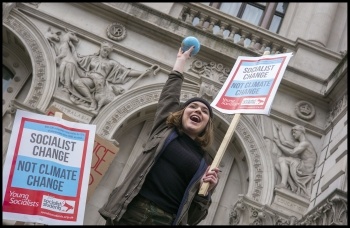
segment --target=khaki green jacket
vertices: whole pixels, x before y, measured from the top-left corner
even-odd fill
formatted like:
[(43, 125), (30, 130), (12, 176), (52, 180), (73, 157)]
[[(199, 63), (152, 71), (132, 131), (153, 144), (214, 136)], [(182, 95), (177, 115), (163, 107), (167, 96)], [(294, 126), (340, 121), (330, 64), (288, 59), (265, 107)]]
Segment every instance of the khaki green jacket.
[[(163, 148), (172, 140), (177, 137), (176, 131), (172, 128), (168, 128), (166, 124), (166, 119), (170, 112), (178, 111), (180, 108), (180, 96), (183, 79), (183, 75), (177, 71), (172, 71), (169, 76), (160, 96), (153, 126), (148, 140), (142, 152), (136, 160), (122, 183), (113, 190), (104, 206), (99, 209), (99, 213), (106, 219), (116, 220), (120, 219), (126, 210), (127, 206), (139, 192), (150, 169), (156, 161), (158, 156), (163, 152)], [(197, 194), (200, 186), (200, 180), (205, 172), (207, 167), (211, 162), (211, 158), (206, 154), (205, 159), (202, 159), (200, 166), (187, 189), (175, 219), (172, 225), (195, 225), (205, 218), (208, 212), (208, 209), (211, 203), (211, 191), (206, 197), (202, 197)]]

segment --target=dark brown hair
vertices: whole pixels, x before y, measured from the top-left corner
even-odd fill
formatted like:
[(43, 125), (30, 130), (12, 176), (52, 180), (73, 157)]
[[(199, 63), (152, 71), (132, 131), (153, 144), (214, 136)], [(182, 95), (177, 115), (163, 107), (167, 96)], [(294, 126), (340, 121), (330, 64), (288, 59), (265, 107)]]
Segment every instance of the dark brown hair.
[[(208, 122), (205, 128), (202, 133), (199, 134), (195, 139), (196, 142), (204, 149), (208, 147), (211, 143), (213, 138), (213, 125), (212, 118), (209, 118)], [(182, 118), (184, 111), (185, 108), (181, 109), (181, 110), (171, 113), (170, 114), (167, 118), (166, 122), (169, 127), (176, 127), (180, 135), (184, 133), (182, 122)]]

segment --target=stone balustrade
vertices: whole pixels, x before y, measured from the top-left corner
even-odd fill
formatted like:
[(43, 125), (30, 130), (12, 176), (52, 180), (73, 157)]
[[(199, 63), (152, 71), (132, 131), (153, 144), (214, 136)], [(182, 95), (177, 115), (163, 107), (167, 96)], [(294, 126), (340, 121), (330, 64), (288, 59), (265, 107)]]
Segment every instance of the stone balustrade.
[(270, 51), (270, 54), (274, 54), (290, 52), (294, 52), (295, 50), (293, 42), (285, 38), (279, 36), (267, 30), (244, 21), (238, 18), (230, 16), (214, 8), (198, 3), (183, 3), (183, 8), (178, 18), (188, 24), (189, 24), (206, 32), (228, 41), (246, 48), (255, 52), (259, 55), (263, 54), (266, 51)]

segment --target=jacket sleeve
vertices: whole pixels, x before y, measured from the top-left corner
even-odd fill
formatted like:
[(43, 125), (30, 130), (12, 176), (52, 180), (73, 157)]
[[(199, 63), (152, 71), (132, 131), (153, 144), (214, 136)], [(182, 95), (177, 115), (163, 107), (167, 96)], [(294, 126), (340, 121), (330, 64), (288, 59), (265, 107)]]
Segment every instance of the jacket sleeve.
[(180, 73), (176, 71), (171, 71), (159, 97), (157, 109), (155, 116), (153, 125), (151, 134), (152, 133), (157, 129), (164, 124), (170, 112), (173, 112), (179, 110), (180, 106), (180, 99), (181, 89), (183, 81), (183, 75)]
[(188, 216), (188, 224), (191, 225), (196, 225), (204, 219), (205, 219), (208, 213), (208, 210), (211, 204), (211, 192), (209, 192), (207, 196), (203, 197), (204, 196), (197, 195), (195, 196), (189, 209)]

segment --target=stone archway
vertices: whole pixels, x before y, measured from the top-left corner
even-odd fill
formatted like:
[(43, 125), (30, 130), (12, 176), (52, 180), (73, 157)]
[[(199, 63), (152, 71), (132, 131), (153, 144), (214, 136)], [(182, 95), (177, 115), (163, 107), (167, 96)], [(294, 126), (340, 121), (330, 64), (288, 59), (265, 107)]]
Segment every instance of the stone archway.
[[(262, 205), (270, 204), (272, 200), (273, 195), (274, 177), (275, 173), (270, 154), (265, 145), (264, 139), (259, 133), (256, 127), (249, 118), (242, 116), (236, 130), (236, 141), (232, 144), (239, 144), (243, 150), (249, 170), (249, 181), (247, 193), (245, 195), (254, 201)], [(97, 133), (107, 138), (112, 139), (115, 134), (125, 121), (136, 113), (140, 112), (140, 110), (149, 108), (157, 103), (163, 84), (153, 84), (130, 91), (120, 96), (105, 107), (100, 113), (93, 123), (97, 125)], [(186, 101), (189, 97), (197, 96), (198, 87), (184, 84), (180, 101)], [(231, 121), (232, 116), (225, 115), (215, 112), (218, 118), (228, 126)], [(207, 224), (211, 224), (213, 218), (210, 218)], [(231, 145), (228, 149), (232, 151), (233, 145)], [(223, 137), (217, 140), (221, 142)], [(219, 196), (217, 200), (221, 200)]]
[(271, 153), (268, 151), (263, 138), (259, 133), (256, 126), (252, 122), (248, 117), (242, 116), (241, 120), (238, 124), (236, 129), (238, 137), (242, 145), (243, 145), (249, 168), (249, 174), (250, 182), (248, 190), (246, 196), (250, 198), (256, 202), (262, 205), (270, 205), (273, 199), (274, 180), (275, 174), (275, 170), (274, 166), (272, 162)]
[(56, 79), (56, 68), (55, 61), (53, 57), (54, 56), (47, 41), (41, 31), (17, 9), (12, 9), (8, 17), (3, 22), (3, 26), (4, 26), (19, 38), (24, 45), (26, 50), (31, 58), (33, 71), (32, 78), (32, 84), (27, 96), (23, 103), (29, 107), (44, 112), (48, 106), (52, 96), (56, 87), (57, 80)]

